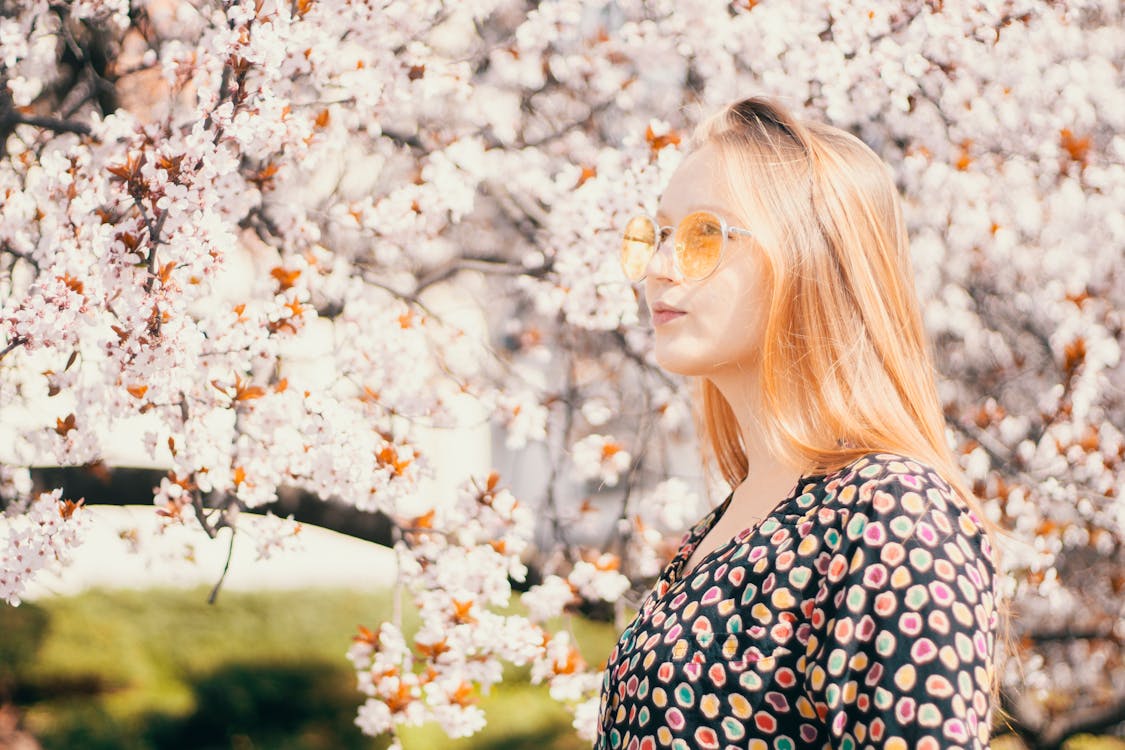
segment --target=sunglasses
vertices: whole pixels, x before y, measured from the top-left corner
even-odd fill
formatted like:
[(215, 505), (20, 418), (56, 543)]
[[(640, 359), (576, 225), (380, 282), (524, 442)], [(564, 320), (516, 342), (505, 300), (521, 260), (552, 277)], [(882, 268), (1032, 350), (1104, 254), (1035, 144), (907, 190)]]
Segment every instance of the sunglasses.
[(703, 280), (713, 273), (721, 261), (728, 237), (734, 234), (753, 236), (749, 230), (728, 226), (723, 218), (709, 211), (697, 211), (688, 215), (675, 227), (662, 227), (649, 215), (636, 215), (625, 225), (621, 253), (621, 264), (627, 278), (634, 283), (646, 277), (648, 263), (674, 228), (674, 267), (684, 279), (695, 281)]

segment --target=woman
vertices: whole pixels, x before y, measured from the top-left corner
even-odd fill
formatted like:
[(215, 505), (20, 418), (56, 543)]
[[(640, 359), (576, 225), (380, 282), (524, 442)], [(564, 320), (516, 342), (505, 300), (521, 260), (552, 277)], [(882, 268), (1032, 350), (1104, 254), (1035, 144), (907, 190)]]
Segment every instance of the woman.
[(997, 625), (992, 532), (945, 443), (945, 426), (912, 279), (907, 238), (895, 186), (887, 166), (857, 138), (824, 124), (799, 121), (775, 102), (754, 98), (729, 105), (698, 127), (654, 218), (637, 217), (625, 229), (622, 260), (627, 276), (644, 284), (655, 330), (655, 358), (662, 368), (697, 379), (701, 433), (733, 492), (692, 529), (609, 657), (602, 692), (597, 748), (987, 748), (996, 699), (993, 648)]

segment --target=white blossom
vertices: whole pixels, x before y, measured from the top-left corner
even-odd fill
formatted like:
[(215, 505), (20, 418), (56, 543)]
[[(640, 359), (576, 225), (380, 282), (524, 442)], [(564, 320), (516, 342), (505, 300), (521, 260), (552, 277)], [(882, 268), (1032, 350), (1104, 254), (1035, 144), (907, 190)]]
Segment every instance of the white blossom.
[(571, 447), (571, 460), (579, 476), (589, 479), (597, 479), (612, 487), (618, 483), (621, 473), (629, 467), (632, 457), (613, 437), (594, 433), (579, 440)]

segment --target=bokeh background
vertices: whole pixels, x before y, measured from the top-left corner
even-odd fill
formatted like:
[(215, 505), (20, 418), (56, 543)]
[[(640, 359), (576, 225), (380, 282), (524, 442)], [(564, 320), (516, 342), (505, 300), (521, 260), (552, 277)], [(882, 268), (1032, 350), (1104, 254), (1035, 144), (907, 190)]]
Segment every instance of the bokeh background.
[(1120, 359), (1125, 327), (1125, 18), (1117, 0), (790, 2), (318, 0), (6, 0), (0, 7), (0, 599), (0, 746), (19, 748), (587, 747), (604, 655), (684, 529), (724, 495), (719, 479), (700, 465), (686, 385), (655, 366), (644, 302), (619, 273), (616, 252), (623, 218), (654, 205), (694, 122), (729, 99), (760, 94), (855, 133), (887, 160), (903, 196), (916, 274), (953, 446), (989, 517), (1005, 526), (1001, 589), (1014, 610), (997, 747), (1118, 747), (1124, 721), (1125, 370)]

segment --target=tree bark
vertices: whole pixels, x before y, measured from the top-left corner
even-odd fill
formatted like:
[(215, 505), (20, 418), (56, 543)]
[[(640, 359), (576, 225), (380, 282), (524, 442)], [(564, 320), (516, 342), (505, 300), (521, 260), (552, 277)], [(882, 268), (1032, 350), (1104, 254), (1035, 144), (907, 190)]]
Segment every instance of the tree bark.
[[(86, 505), (152, 505), (153, 489), (168, 472), (160, 469), (128, 467), (107, 467), (102, 464), (81, 466), (55, 467), (33, 467), (31, 471), (34, 493), (62, 488), (64, 498), (75, 500), (85, 498)], [(277, 502), (253, 509), (256, 513), (270, 510), (281, 516), (293, 515), (298, 522), (327, 529), (386, 546), (392, 546), (391, 520), (381, 512), (372, 513), (361, 511), (339, 500), (325, 500), (313, 494), (296, 488), (283, 486), (279, 489)]]

